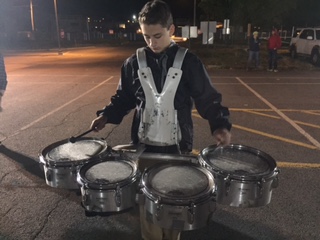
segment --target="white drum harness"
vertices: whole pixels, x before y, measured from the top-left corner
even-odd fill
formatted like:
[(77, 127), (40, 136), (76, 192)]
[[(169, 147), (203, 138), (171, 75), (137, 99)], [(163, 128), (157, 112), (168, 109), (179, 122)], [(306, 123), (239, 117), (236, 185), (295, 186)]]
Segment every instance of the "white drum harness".
[(161, 146), (178, 145), (181, 139), (181, 134), (177, 116), (177, 110), (174, 109), (174, 99), (182, 74), (181, 68), (187, 49), (183, 48), (179, 48), (176, 54), (174, 61), (173, 66), (169, 68), (162, 91), (159, 94), (156, 88), (151, 70), (147, 65), (146, 54), (143, 48), (139, 48), (137, 51), (137, 58), (139, 67), (138, 74), (146, 99), (145, 107), (141, 112), (140, 124), (138, 134), (140, 142), (150, 145), (157, 146)]

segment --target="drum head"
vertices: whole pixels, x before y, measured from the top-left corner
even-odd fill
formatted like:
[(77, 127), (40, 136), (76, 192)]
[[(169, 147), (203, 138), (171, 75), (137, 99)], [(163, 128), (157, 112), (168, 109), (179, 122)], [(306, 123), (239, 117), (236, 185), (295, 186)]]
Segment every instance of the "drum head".
[(91, 161), (83, 165), (78, 173), (78, 177), (77, 180), (80, 185), (84, 185), (91, 189), (96, 189), (103, 190), (114, 189), (118, 187), (122, 187), (126, 185), (131, 184), (136, 181), (139, 176), (139, 171), (137, 170), (137, 166), (133, 161), (125, 159), (112, 156), (108, 156), (102, 159)]
[(213, 146), (206, 148), (201, 152), (200, 156), (206, 163), (211, 168), (215, 171), (221, 172), (235, 176), (239, 176), (244, 178), (248, 177), (266, 175), (274, 170), (276, 166), (276, 163), (271, 156), (259, 150), (241, 145), (237, 145), (233, 144), (225, 147), (219, 147)]
[(132, 176), (133, 171), (133, 167), (129, 164), (123, 161), (104, 161), (106, 162), (101, 162), (94, 165), (89, 168), (85, 173), (85, 179), (89, 181), (89, 182), (101, 184), (110, 184), (117, 183), (123, 181), (131, 176)]
[(177, 199), (186, 199), (190, 200), (193, 198), (212, 193), (214, 189), (213, 177), (210, 172), (205, 169), (194, 164), (188, 163), (175, 162), (173, 163), (163, 163), (157, 164), (150, 168), (146, 170), (144, 177), (144, 183), (146, 186), (146, 190), (152, 195), (154, 195), (156, 199), (158, 195), (162, 198)]
[(72, 143), (67, 140), (60, 141), (49, 146), (43, 150), (42, 154), (47, 161), (53, 163), (62, 164), (66, 162), (71, 162), (82, 161), (91, 159), (100, 155), (105, 151), (107, 146), (105, 141), (97, 139), (87, 138), (78, 139), (75, 143)]

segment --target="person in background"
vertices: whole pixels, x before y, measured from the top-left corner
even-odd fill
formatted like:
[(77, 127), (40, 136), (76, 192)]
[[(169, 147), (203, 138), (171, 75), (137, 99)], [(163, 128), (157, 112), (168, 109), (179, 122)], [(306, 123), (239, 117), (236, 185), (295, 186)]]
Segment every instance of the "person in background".
[(260, 66), (260, 48), (261, 42), (259, 38), (258, 33), (257, 31), (254, 31), (252, 35), (249, 39), (249, 55), (247, 65), (247, 70), (250, 70), (253, 62), (253, 60), (255, 64), (255, 68), (259, 68)]
[(268, 40), (268, 52), (269, 56), (268, 61), (269, 66), (268, 71), (271, 71), (278, 72), (278, 57), (277, 50), (282, 47), (282, 42), (277, 30), (276, 28), (272, 29), (272, 33)]
[(0, 52), (0, 113), (2, 110), (2, 98), (5, 92), (7, 85), (7, 77), (5, 68), (4, 59), (3, 55)]
[[(229, 116), (229, 109), (221, 105), (222, 95), (213, 87), (210, 77), (200, 59), (192, 53), (181, 47), (171, 39), (175, 29), (170, 8), (164, 1), (155, 0), (146, 3), (139, 14), (139, 22), (142, 33), (147, 46), (137, 49), (136, 53), (124, 61), (121, 70), (121, 76), (117, 91), (111, 98), (110, 103), (101, 110), (97, 111), (97, 117), (92, 122), (90, 128), (98, 131), (104, 128), (106, 124), (120, 124), (122, 120), (131, 110), (135, 110), (131, 130), (132, 144), (145, 144), (145, 152), (156, 153), (167, 153), (172, 154), (191, 153), (193, 145), (193, 127), (192, 116), (193, 102), (200, 116), (208, 121), (213, 138), (217, 144), (222, 146), (230, 144), (231, 138)], [(165, 239), (176, 240), (181, 238), (179, 230), (164, 229), (147, 221), (142, 207), (140, 205), (140, 213), (141, 233), (144, 240), (160, 240)], [(150, 158), (143, 163), (139, 159), (138, 164), (140, 172), (156, 163)]]

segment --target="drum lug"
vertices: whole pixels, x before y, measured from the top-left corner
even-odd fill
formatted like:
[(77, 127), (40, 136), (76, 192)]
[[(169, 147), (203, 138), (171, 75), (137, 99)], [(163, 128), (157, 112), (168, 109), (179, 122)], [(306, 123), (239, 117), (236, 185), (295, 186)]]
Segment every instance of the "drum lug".
[(121, 189), (119, 185), (117, 185), (115, 195), (115, 202), (117, 207), (120, 207), (121, 205), (121, 196), (122, 194)]
[(264, 178), (262, 178), (261, 181), (260, 181), (257, 183), (258, 187), (258, 197), (261, 197), (263, 194), (263, 188), (262, 181), (263, 183), (266, 182)]
[(52, 180), (52, 170), (51, 169), (47, 169), (46, 174), (46, 180), (49, 182), (53, 181)]
[(83, 205), (85, 206), (89, 206), (89, 197), (88, 199), (89, 194), (88, 190), (83, 190), (82, 201)]
[(278, 176), (276, 176), (273, 181), (271, 185), (272, 188), (277, 188), (279, 184), (279, 181)]
[(155, 201), (156, 207), (156, 214), (155, 214), (157, 221), (160, 221), (162, 217), (163, 206), (160, 202), (160, 198), (159, 198)]
[(188, 222), (189, 224), (193, 224), (194, 220), (195, 211), (195, 207), (194, 203), (190, 203), (192, 204), (188, 207)]
[(225, 195), (227, 196), (230, 190), (231, 181), (230, 176), (230, 174), (228, 174), (227, 177), (224, 178), (225, 184), (226, 191), (225, 189)]

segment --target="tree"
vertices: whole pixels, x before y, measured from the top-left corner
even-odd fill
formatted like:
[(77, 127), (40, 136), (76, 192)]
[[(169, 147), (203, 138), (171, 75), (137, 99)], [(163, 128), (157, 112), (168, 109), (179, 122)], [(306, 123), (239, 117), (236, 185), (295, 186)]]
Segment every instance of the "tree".
[(223, 14), (222, 10), (224, 9), (223, 6), (222, 2), (218, 0), (201, 0), (198, 6), (203, 12), (203, 13), (200, 17), (201, 20), (207, 20), (205, 21), (216, 20), (220, 19), (219, 20), (223, 19), (224, 12)]
[[(226, 18), (230, 19), (231, 25), (237, 25), (245, 27), (249, 23), (251, 23), (262, 28), (270, 28), (274, 26), (280, 27), (289, 22), (286, 20), (289, 19), (292, 14), (295, 13), (298, 6), (298, 2), (302, 3), (303, 0), (269, 0), (267, 1), (257, 0), (202, 0), (199, 4), (199, 8), (203, 11), (206, 20), (212, 20), (221, 21)], [(308, 0), (313, 2), (317, 2), (317, 0)], [(319, 6), (319, 2), (317, 5)]]

